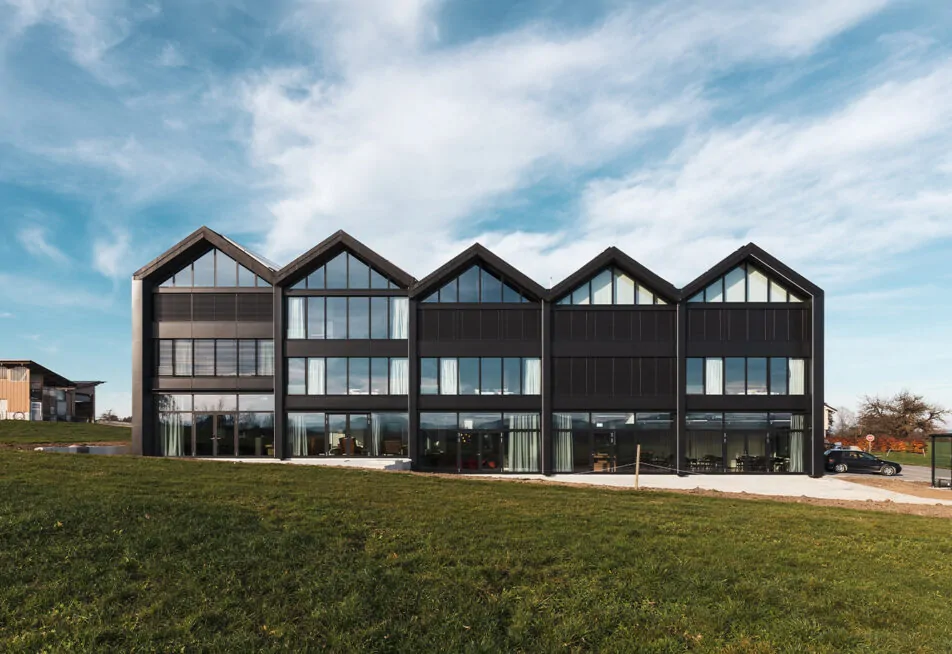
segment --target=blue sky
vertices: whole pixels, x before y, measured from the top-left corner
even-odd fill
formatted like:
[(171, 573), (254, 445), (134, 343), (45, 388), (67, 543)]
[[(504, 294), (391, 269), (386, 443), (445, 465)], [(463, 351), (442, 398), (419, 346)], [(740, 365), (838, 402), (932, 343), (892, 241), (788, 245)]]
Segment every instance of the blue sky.
[(952, 4), (927, 0), (788, 0), (784, 2), (702, 2), (343, 0), (252, 2), (124, 2), (120, 0), (0, 0), (0, 357), (33, 358), (69, 377), (105, 379), (99, 407), (130, 412), (130, 277), (132, 272), (203, 223), (283, 264), (341, 227), (420, 277), (477, 239), (546, 285), (558, 281), (611, 243), (679, 286), (752, 239), (827, 290), (827, 400), (838, 406), (854, 407), (861, 395), (912, 389), (952, 407), (952, 305), (947, 300), (952, 267)]

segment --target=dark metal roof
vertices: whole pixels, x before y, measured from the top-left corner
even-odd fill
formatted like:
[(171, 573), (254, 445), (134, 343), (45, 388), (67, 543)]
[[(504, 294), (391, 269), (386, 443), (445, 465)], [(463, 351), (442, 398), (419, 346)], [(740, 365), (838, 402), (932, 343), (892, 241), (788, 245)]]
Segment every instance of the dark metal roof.
[(682, 296), (686, 299), (691, 297), (740, 264), (749, 260), (753, 260), (770, 271), (774, 272), (786, 281), (812, 297), (823, 296), (823, 290), (770, 254), (755, 244), (750, 242), (716, 264), (682, 289)]
[(411, 290), (409, 295), (412, 298), (427, 294), (439, 288), (472, 265), (477, 263), (499, 276), (529, 299), (537, 301), (547, 299), (547, 292), (543, 287), (507, 262), (480, 244), (476, 243), (455, 257), (417, 283)]
[(1, 359), (0, 366), (9, 367), (21, 366), (26, 367), (30, 370), (31, 374), (39, 374), (43, 376), (47, 386), (68, 387), (75, 387), (76, 383), (49, 369), (31, 360)]
[(417, 281), (412, 276), (341, 229), (282, 268), (275, 278), (275, 284), (283, 286), (296, 283), (320, 265), (336, 256), (343, 251), (349, 251), (402, 288), (409, 288)]
[(205, 226), (202, 226), (184, 239), (148, 264), (134, 273), (133, 278), (137, 280), (143, 280), (158, 276), (164, 279), (175, 273), (190, 262), (213, 248), (217, 248), (269, 283), (274, 284), (277, 269), (260, 257), (251, 253), (245, 248)]
[(593, 277), (606, 267), (613, 265), (671, 303), (676, 303), (681, 297), (680, 291), (668, 281), (662, 278), (617, 248), (613, 246), (608, 248), (584, 265), (550, 290), (549, 295), (550, 300), (554, 302), (562, 297)]

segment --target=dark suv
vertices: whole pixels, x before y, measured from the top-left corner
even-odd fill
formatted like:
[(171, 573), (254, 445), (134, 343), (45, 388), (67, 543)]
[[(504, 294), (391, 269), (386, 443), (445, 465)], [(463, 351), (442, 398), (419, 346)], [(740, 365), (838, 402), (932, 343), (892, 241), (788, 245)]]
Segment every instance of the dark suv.
[(902, 468), (898, 463), (886, 461), (868, 453), (856, 450), (833, 449), (825, 452), (825, 467), (827, 471), (840, 473), (845, 472), (872, 472), (879, 473), (885, 476), (893, 476), (900, 472)]

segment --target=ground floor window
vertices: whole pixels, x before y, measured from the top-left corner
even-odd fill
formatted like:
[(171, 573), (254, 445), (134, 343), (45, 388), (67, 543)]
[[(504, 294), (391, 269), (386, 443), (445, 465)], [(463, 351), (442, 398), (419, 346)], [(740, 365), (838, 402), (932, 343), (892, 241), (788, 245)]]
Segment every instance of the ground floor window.
[(273, 395), (243, 394), (158, 394), (154, 396), (157, 413), (158, 452), (165, 456), (238, 457), (275, 457)]
[(326, 456), (369, 457), (408, 457), (409, 424), (407, 413), (354, 413), (290, 412), (287, 417), (288, 446), (292, 457)]
[(668, 473), (674, 471), (676, 460), (676, 432), (673, 412), (642, 412), (635, 413), (553, 413), (553, 470), (557, 473), (586, 472), (633, 473), (639, 445), (641, 446), (640, 469), (641, 473)]
[(755, 473), (805, 473), (809, 438), (807, 415), (794, 413), (735, 413), (701, 412), (686, 414), (686, 446), (684, 464), (687, 470), (699, 472)]
[(482, 413), (421, 413), (419, 439), (420, 464), (423, 469), (452, 472), (490, 472), (541, 473), (541, 444), (540, 413)]

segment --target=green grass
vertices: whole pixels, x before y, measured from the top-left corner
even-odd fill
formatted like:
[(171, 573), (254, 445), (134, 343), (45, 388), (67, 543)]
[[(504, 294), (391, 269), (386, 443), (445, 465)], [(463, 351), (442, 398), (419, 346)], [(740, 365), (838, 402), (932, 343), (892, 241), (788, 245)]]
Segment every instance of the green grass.
[(0, 459), (0, 651), (231, 651), (492, 652), (524, 651), (677, 652), (948, 652), (952, 637), (952, 544), (949, 520), (782, 503), (286, 466), (46, 454), (7, 450)]
[(85, 423), (48, 422), (38, 422), (11, 420), (0, 421), (0, 444), (34, 444), (116, 442), (126, 442), (131, 440), (131, 428), (122, 427)]
[[(874, 451), (873, 454), (882, 458), (904, 465), (931, 467), (932, 461), (931, 446), (927, 446), (926, 453), (924, 456), (919, 454), (895, 452), (887, 454), (881, 451)], [(945, 469), (949, 469), (952, 458), (952, 442), (940, 440), (936, 445), (937, 451), (937, 466)]]

